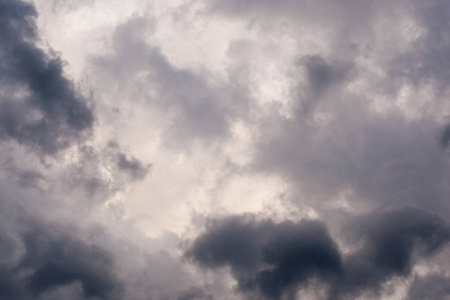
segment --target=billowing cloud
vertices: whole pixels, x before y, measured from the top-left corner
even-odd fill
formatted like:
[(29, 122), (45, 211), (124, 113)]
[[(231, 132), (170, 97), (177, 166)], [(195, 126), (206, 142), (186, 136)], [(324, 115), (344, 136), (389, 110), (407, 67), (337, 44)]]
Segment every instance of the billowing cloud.
[(202, 235), (195, 240), (186, 255), (201, 266), (208, 268), (215, 268), (229, 266), (232, 274), (238, 283), (238, 289), (243, 292), (251, 292), (272, 299), (278, 299), (285, 293), (294, 293), (300, 285), (306, 285), (311, 279), (316, 278), (327, 281), (337, 276), (342, 270), (342, 264), (337, 247), (322, 224), (315, 221), (302, 221), (298, 223), (286, 222), (276, 224), (270, 220), (264, 221), (256, 221), (250, 216), (236, 216), (216, 222)]
[(382, 284), (395, 277), (408, 277), (418, 259), (430, 257), (447, 244), (450, 238), (450, 227), (441, 218), (413, 208), (405, 208), (397, 210), (376, 213), (362, 217), (354, 225), (358, 242), (362, 240), (362, 246), (354, 252), (346, 254), (342, 253), (324, 225), (317, 221), (308, 221), (275, 223), (269, 220), (263, 221), (256, 221), (253, 216), (235, 216), (213, 222), (204, 233), (195, 239), (185, 255), (203, 268), (213, 269), (228, 266), (238, 285), (238, 290), (244, 293), (250, 291), (256, 299), (259, 293), (268, 299), (281, 299), (285, 296), (294, 300), (299, 289), (306, 288), (313, 278), (329, 285), (329, 299), (346, 299), (353, 298), (367, 292), (379, 295), (383, 288)]
[[(123, 287), (115, 272), (113, 257), (105, 250), (93, 244), (89, 244), (76, 237), (75, 233), (71, 231), (70, 227), (64, 227), (60, 225), (45, 223), (45, 221), (34, 220), (32, 216), (26, 214), (22, 209), (18, 209), (15, 213), (19, 220), (15, 220), (2, 213), (1, 217), (3, 229), (1, 233), (2, 247), (0, 253), (1, 261), (0, 270), (2, 281), (0, 299), (52, 299), (52, 293), (59, 291), (67, 299), (122, 299)], [(13, 213), (13, 208), (2, 201), (2, 206), (9, 209), (9, 213)]]
[(0, 85), (1, 109), (0, 120), (1, 124), (0, 135), (1, 140), (13, 140), (21, 144), (30, 146), (47, 154), (53, 154), (79, 140), (85, 132), (92, 128), (94, 120), (93, 112), (83, 97), (77, 93), (73, 85), (66, 77), (63, 70), (63, 61), (56, 54), (44, 50), (39, 46), (40, 42), (36, 21), (37, 12), (34, 6), (25, 1), (0, 1), (1, 12), (0, 19), (2, 26), (0, 33), (2, 41), (0, 52), (1, 57), (0, 72), (1, 80)]
[(339, 293), (344, 300), (348, 295), (359, 296), (366, 288), (379, 297), (382, 284), (395, 277), (406, 277), (410, 275), (412, 270), (419, 259), (429, 257), (441, 250), (443, 246), (447, 244), (450, 238), (450, 228), (446, 222), (436, 215), (429, 214), (423, 211), (411, 208), (404, 208), (381, 213), (376, 213), (366, 216), (359, 221), (355, 223), (357, 235), (364, 245), (357, 251), (345, 256), (345, 272), (333, 289), (331, 294), (333, 299), (339, 298)]
[(0, 299), (16, 300), (99, 299), (117, 300), (262, 299), (447, 299), (449, 294), (448, 264), (450, 228), (449, 120), (449, 4), (443, 0), (356, 1), (252, 0), (153, 1), (135, 0), (112, 4), (106, 0), (33, 0), (0, 0), (0, 293)]

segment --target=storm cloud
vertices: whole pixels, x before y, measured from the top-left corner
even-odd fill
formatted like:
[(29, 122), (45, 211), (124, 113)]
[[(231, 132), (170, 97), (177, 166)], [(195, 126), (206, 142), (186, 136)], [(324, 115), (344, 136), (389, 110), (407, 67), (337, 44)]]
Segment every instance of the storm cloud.
[(354, 224), (356, 238), (362, 241), (362, 246), (353, 253), (343, 254), (323, 224), (317, 221), (307, 221), (275, 223), (269, 220), (263, 221), (256, 221), (254, 216), (234, 216), (221, 220), (212, 221), (204, 233), (195, 239), (185, 255), (203, 268), (212, 269), (228, 266), (237, 283), (238, 291), (245, 293), (250, 291), (250, 297), (258, 298), (259, 293), (268, 299), (295, 299), (298, 290), (305, 288), (315, 279), (327, 284), (329, 289), (329, 299), (347, 299), (359, 296), (365, 291), (379, 296), (384, 283), (394, 277), (407, 277), (418, 260), (434, 255), (446, 245), (450, 238), (450, 226), (439, 217), (410, 207), (397, 210), (376, 213), (360, 217)]
[(342, 270), (342, 263), (338, 249), (325, 228), (320, 222), (310, 221), (275, 223), (269, 220), (265, 221), (256, 221), (250, 216), (237, 216), (216, 222), (202, 235), (195, 240), (185, 255), (200, 265), (207, 268), (230, 267), (232, 275), (238, 282), (238, 289), (244, 293), (249, 291), (271, 299), (279, 299), (283, 294), (295, 292), (296, 288), (302, 285), (306, 285), (313, 278), (318, 278), (326, 281), (337, 276)]
[(64, 64), (57, 54), (43, 50), (40, 46), (39, 33), (36, 24), (37, 11), (32, 3), (5, 0), (0, 2), (0, 21), (1, 27), (0, 36), (2, 40), (0, 51), (1, 62), (0, 67), (0, 124), (0, 140), (13, 140), (21, 144), (29, 146), (46, 154), (53, 154), (79, 140), (88, 131), (92, 128), (94, 120), (93, 110), (76, 90), (74, 86), (65, 75), (63, 70)]

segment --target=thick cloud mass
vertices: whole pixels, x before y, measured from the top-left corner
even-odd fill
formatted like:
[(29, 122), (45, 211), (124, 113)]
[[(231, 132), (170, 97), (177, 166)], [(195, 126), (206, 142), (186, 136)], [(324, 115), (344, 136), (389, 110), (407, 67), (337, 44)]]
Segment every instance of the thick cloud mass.
[[(163, 1), (137, 0), (121, 1), (95, 0), (0, 0), (0, 300), (101, 300), (151, 300), (343, 299), (448, 299), (450, 294), (449, 264), (450, 123), (450, 2), (446, 0), (395, 0), (391, 1), (329, 0), (198, 0)], [(90, 91), (89, 98), (77, 86)]]
[(298, 223), (287, 222), (277, 223), (270, 221), (256, 221), (250, 216), (237, 216), (213, 222), (207, 230), (194, 241), (186, 255), (202, 267), (213, 269), (220, 267), (229, 266), (233, 277), (237, 280), (239, 290), (243, 292), (251, 291), (256, 299), (259, 293), (269, 299), (280, 299), (284, 294), (294, 298), (298, 289), (305, 288), (312, 279), (317, 279), (327, 284), (330, 288), (329, 299), (348, 299), (367, 291), (379, 295), (382, 289), (382, 284), (396, 276), (401, 277), (408, 276), (418, 259), (431, 256), (450, 240), (450, 227), (439, 217), (411, 207), (397, 210), (377, 213), (365, 216), (355, 223), (357, 227), (355, 234), (362, 242), (361, 248), (353, 253), (342, 255), (336, 244), (329, 235), (324, 225), (317, 221), (302, 221)]
[(249, 217), (242, 217), (232, 217), (215, 223), (202, 235), (196, 239), (186, 255), (202, 266), (208, 268), (215, 268), (225, 266), (230, 266), (233, 277), (238, 281), (238, 286), (241, 291), (250, 291), (261, 294), (270, 299), (279, 299), (282, 294), (295, 290), (299, 285), (306, 285), (313, 277), (322, 280), (330, 280), (340, 273), (342, 266), (339, 251), (324, 226), (318, 222), (310, 221), (275, 223), (271, 221), (256, 221)]
[(436, 215), (432, 215), (420, 210), (409, 208), (404, 208), (398, 210), (372, 214), (355, 223), (358, 237), (362, 239), (363, 245), (360, 250), (345, 257), (345, 271), (332, 292), (334, 299), (340, 293), (346, 295), (350, 294), (357, 295), (365, 289), (371, 289), (374, 293), (379, 295), (382, 284), (395, 276), (402, 277), (409, 275), (418, 259), (428, 257), (440, 250), (450, 239), (450, 229), (447, 223)]
[(80, 139), (85, 131), (92, 127), (94, 119), (93, 113), (82, 97), (78, 95), (70, 81), (66, 78), (63, 72), (63, 63), (59, 57), (54, 54), (47, 53), (38, 46), (39, 38), (35, 22), (37, 14), (33, 5), (20, 1), (1, 0), (0, 5), (0, 37), (2, 41), (0, 49), (0, 139), (5, 140), (12, 139), (21, 144), (30, 146), (47, 154), (53, 154)]
[(120, 297), (120, 283), (112, 275), (112, 261), (105, 251), (94, 246), (89, 246), (79, 242), (70, 240), (70, 238), (53, 238), (45, 233), (37, 232), (31, 232), (26, 234), (25, 243), (27, 251), (23, 264), (25, 268), (35, 267), (35, 270), (28, 280), (27, 284), (33, 295), (35, 297), (60, 285), (66, 285), (76, 281), (81, 281), (84, 298), (90, 298), (97, 297), (101, 299), (114, 299)]
[[(31, 216), (24, 214), (20, 209), (17, 213), (19, 218), (18, 223), (6, 216), (2, 212), (1, 219), (3, 228), (0, 238), (2, 245), (0, 249), (0, 272), (2, 280), (0, 288), (0, 299), (51, 299), (51, 293), (58, 289), (69, 288), (71, 284), (77, 283), (81, 285), (81, 290), (79, 294), (71, 292), (67, 293), (64, 299), (121, 299), (123, 292), (122, 284), (115, 274), (112, 256), (107, 251), (78, 239), (66, 228), (59, 228), (54, 224), (48, 224), (37, 221), (33, 221)], [(16, 231), (8, 231), (4, 229), (20, 225), (20, 229)], [(2, 203), (3, 208), (11, 208)]]

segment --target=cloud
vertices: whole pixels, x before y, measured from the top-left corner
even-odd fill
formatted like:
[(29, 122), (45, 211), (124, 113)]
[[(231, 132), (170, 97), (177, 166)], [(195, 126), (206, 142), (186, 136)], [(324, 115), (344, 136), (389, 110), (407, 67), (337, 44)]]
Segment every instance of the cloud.
[(74, 240), (66, 236), (57, 236), (55, 237), (41, 229), (35, 229), (25, 234), (24, 241), (26, 249), (26, 253), (22, 263), (22, 268), (30, 268), (34, 269), (33, 273), (26, 279), (26, 285), (33, 297), (37, 297), (48, 291), (60, 286), (67, 285), (76, 281), (81, 282), (84, 297), (88, 299), (97, 297), (101, 299), (120, 299), (121, 292), (122, 287), (118, 279), (113, 276), (113, 263), (112, 259), (106, 251), (95, 246), (90, 246), (80, 241)]
[(339, 294), (346, 300), (349, 294), (356, 298), (366, 289), (378, 296), (383, 289), (383, 284), (395, 277), (408, 277), (411, 273), (414, 266), (420, 259), (427, 258), (435, 254), (445, 246), (450, 239), (450, 228), (446, 222), (438, 216), (413, 208), (402, 208), (392, 211), (378, 212), (365, 216), (358, 222), (354, 224), (359, 239), (363, 244), (361, 248), (345, 257), (344, 261), (345, 269), (344, 274), (336, 284), (331, 293), (331, 299), (337, 299)]
[(412, 44), (405, 53), (401, 54), (394, 62), (392, 66), (392, 71), (397, 75), (404, 76), (415, 84), (437, 84), (438, 92), (442, 93), (448, 85), (448, 81), (450, 74), (448, 71), (449, 61), (446, 54), (450, 47), (448, 39), (450, 32), (448, 28), (448, 20), (444, 17), (449, 13), (450, 9), (447, 2), (440, 0), (434, 0), (425, 4), (418, 1), (408, 1), (412, 6), (415, 15), (424, 32), (423, 36)]
[[(351, 1), (339, 2), (323, 0), (313, 3), (301, 0), (284, 0), (280, 1), (268, 0), (261, 1), (253, 0), (238, 1), (238, 0), (227, 1), (221, 0), (212, 0), (208, 2), (210, 11), (225, 14), (232, 17), (244, 17), (266, 19), (274, 19), (286, 17), (304, 16), (307, 22), (317, 22), (323, 25), (333, 22), (335, 23), (351, 21), (361, 23), (370, 21), (370, 19), (363, 20), (365, 16), (370, 15), (371, 9), (377, 7), (373, 4), (365, 3), (361, 3), (357, 1)], [(342, 15), (347, 15), (350, 20), (341, 20), (338, 18), (331, 20), (326, 20), (331, 14)], [(348, 7), (353, 7), (355, 11), (350, 11)]]
[[(19, 209), (16, 213), (20, 220), (14, 220), (2, 214), (2, 225), (3, 229), (0, 234), (0, 238), (3, 242), (0, 251), (0, 272), (2, 279), (0, 299), (47, 299), (55, 290), (68, 288), (67, 299), (75, 299), (77, 295), (70, 292), (71, 284), (80, 283), (81, 293), (77, 299), (121, 299), (124, 291), (122, 283), (117, 277), (112, 255), (105, 250), (95, 245), (86, 243), (80, 239), (66, 227), (60, 224), (53, 224), (36, 220)], [(10, 214), (14, 211), (8, 206)]]
[(329, 299), (353, 299), (368, 292), (379, 296), (384, 289), (383, 284), (395, 277), (408, 277), (417, 261), (434, 255), (446, 245), (450, 239), (450, 229), (447, 223), (439, 217), (414, 208), (404, 208), (396, 210), (380, 212), (363, 216), (354, 225), (358, 239), (353, 240), (353, 245), (362, 244), (357, 250), (344, 255), (323, 224), (318, 221), (301, 221), (296, 223), (285, 221), (277, 224), (270, 220), (256, 221), (254, 216), (242, 215), (214, 221), (207, 227), (206, 231), (196, 238), (185, 255), (203, 268), (214, 269), (230, 266), (231, 274), (238, 284), (238, 290), (243, 293), (249, 293), (255, 297), (260, 294), (269, 299), (281, 299), (286, 296), (293, 300), (299, 289), (304, 289), (314, 279), (327, 285), (329, 290)]
[[(16, 0), (0, 0), (0, 198), (0, 223), (0, 299), (114, 299), (297, 299), (310, 292), (318, 298), (338, 299), (381, 298), (403, 289), (410, 299), (445, 299), (450, 294), (445, 264), (436, 263), (434, 256), (447, 246), (450, 237), (448, 196), (450, 189), (448, 155), (450, 132), (448, 123), (449, 41), (449, 6), (445, 0), (402, 0), (393, 2), (273, 0), (210, 0), (172, 4), (128, 1), (116, 18), (109, 2), (52, 0), (54, 11), (52, 25), (64, 20), (69, 29), (39, 34), (37, 8), (28, 2)], [(276, 199), (268, 205), (243, 205), (239, 197), (226, 207), (240, 212), (251, 206), (261, 207), (261, 215), (235, 215), (211, 221), (179, 256), (180, 231), (194, 230), (197, 220), (184, 219), (166, 207), (187, 207), (207, 211), (217, 211), (218, 201), (245, 193)], [(63, 70), (73, 54), (87, 72), (96, 102), (94, 109)], [(72, 39), (53, 36), (65, 32), (74, 33), (75, 46), (96, 37), (95, 44), (60, 55), (46, 48), (42, 35), (64, 44)], [(168, 224), (175, 224), (158, 238), (149, 238), (136, 228), (136, 223), (153, 218), (147, 229), (151, 233)], [(144, 181), (152, 167), (148, 161), (158, 165), (158, 181)], [(262, 217), (272, 204), (278, 212), (277, 221)], [(286, 197), (291, 201), (286, 207), (296, 206), (295, 214), (278, 208)], [(142, 191), (127, 192), (133, 182), (146, 184)], [(261, 175), (270, 177), (278, 188), (266, 187)], [(292, 220), (296, 215), (311, 215), (317, 220)], [(199, 53), (208, 53), (208, 59), (192, 53), (194, 47), (203, 47)], [(236, 294), (232, 294), (228, 275), (234, 280)], [(152, 216), (141, 210), (145, 201)], [(95, 48), (106, 39), (106, 46)], [(134, 216), (130, 206), (141, 215)]]
[(140, 161), (134, 157), (130, 157), (127, 153), (120, 149), (120, 145), (115, 142), (109, 142), (105, 155), (107, 156), (111, 156), (112, 164), (115, 165), (115, 173), (124, 173), (129, 176), (131, 181), (135, 181), (144, 179), (147, 175), (151, 166), (152, 165), (145, 165)]
[[(0, 189), (0, 267), (0, 299), (29, 300), (33, 299), (48, 300), (64, 299), (71, 300), (81, 300), (158, 299), (176, 300), (180, 299), (211, 299), (211, 288), (200, 286), (203, 279), (189, 272), (178, 256), (178, 236), (172, 232), (153, 238), (146, 236), (134, 226), (132, 220), (102, 207), (100, 218), (96, 212), (95, 207), (89, 206), (91, 211), (79, 213), (73, 208), (66, 216), (61, 204), (50, 198), (39, 199), (39, 193), (32, 189), (26, 192), (12, 185), (1, 184)], [(40, 194), (41, 198), (47, 196)], [(220, 286), (220, 282), (215, 285)]]
[(1, 60), (0, 69), (0, 140), (13, 140), (18, 143), (28, 146), (45, 154), (54, 154), (80, 140), (92, 128), (94, 121), (94, 113), (85, 100), (75, 89), (72, 83), (66, 77), (63, 70), (63, 62), (56, 54), (45, 51), (37, 45), (40, 41), (36, 21), (37, 13), (34, 6), (26, 2), (3, 0), (0, 3), (0, 21), (1, 25), (0, 36), (3, 42), (0, 47), (0, 56)]
[(447, 185), (441, 183), (448, 179), (446, 158), (437, 145), (446, 146), (446, 132), (436, 141), (448, 109), (447, 100), (446, 60), (448, 27), (443, 16), (448, 7), (445, 1), (433, 1), (425, 5), (418, 1), (399, 1), (388, 3), (363, 3), (356, 1), (273, 1), (228, 1), (212, 0), (206, 2), (208, 14), (225, 16), (230, 20), (238, 19), (252, 25), (251, 31), (272, 36), (285, 34), (284, 28), (289, 27), (289, 36), (297, 42), (289, 71), (292, 85), (282, 101), (287, 104), (288, 109), (267, 109), (256, 128), (253, 169), (268, 174), (278, 174), (291, 184), (294, 201), (302, 205), (306, 202), (322, 212), (324, 204), (345, 194), (352, 207), (371, 209), (384, 205), (420, 205), (426, 197), (428, 207), (448, 210), (446, 203)]
[(449, 146), (450, 140), (450, 124), (446, 126), (445, 126), (442, 132), (440, 137), (440, 141), (439, 141), (441, 146), (446, 150)]
[(450, 295), (450, 280), (448, 277), (437, 274), (431, 274), (424, 276), (416, 276), (409, 290), (407, 298), (409, 300), (417, 300), (421, 299), (426, 300), (443, 300), (447, 299)]
[[(156, 46), (147, 41), (144, 34), (145, 30), (151, 30), (153, 21), (149, 18), (135, 16), (116, 27), (112, 40), (113, 49), (112, 55), (92, 57), (92, 62), (96, 73), (109, 87), (113, 86), (117, 88), (119, 93), (125, 89), (132, 89), (131, 93), (137, 105), (149, 113), (152, 118), (159, 122), (162, 139), (165, 145), (182, 149), (193, 144), (211, 145), (228, 137), (232, 121), (244, 113), (248, 102), (245, 91), (234, 78), (224, 82), (213, 73), (200, 69), (178, 67)], [(110, 102), (110, 105), (119, 106), (125, 110), (129, 108), (127, 103)], [(141, 106), (143, 100), (146, 104)]]
[(440, 183), (448, 177), (446, 159), (439, 147), (436, 138), (440, 126), (431, 120), (407, 120), (401, 112), (395, 111), (384, 114), (380, 114), (365, 106), (362, 101), (354, 95), (331, 94), (330, 99), (322, 99), (310, 107), (309, 115), (298, 114), (291, 118), (280, 115), (269, 115), (261, 126), (261, 135), (256, 142), (256, 152), (253, 163), (254, 169), (264, 173), (277, 173), (293, 186), (295, 196), (294, 201), (307, 203), (320, 210), (324, 208), (324, 203), (336, 200), (337, 196), (345, 193), (349, 195), (346, 199), (349, 203), (373, 208), (384, 205), (421, 205), (426, 198), (428, 207), (445, 207), (446, 187)]
[(191, 288), (187, 290), (180, 293), (180, 295), (176, 296), (176, 300), (212, 300), (214, 299), (212, 295), (205, 293), (205, 291), (200, 288), (192, 287)]
[(263, 221), (257, 221), (251, 216), (234, 216), (213, 223), (204, 234), (200, 235), (193, 243), (190, 249), (186, 252), (186, 256), (203, 267), (207, 268), (230, 267), (232, 275), (238, 283), (238, 289), (242, 292), (249, 292), (255, 295), (260, 294), (269, 299), (278, 299), (283, 295), (295, 291), (299, 286), (306, 285), (314, 278), (327, 281), (336, 276), (341, 272), (342, 265), (339, 252), (334, 242), (330, 237), (325, 227), (317, 221), (302, 221), (297, 223), (289, 222), (275, 223), (269, 220)]

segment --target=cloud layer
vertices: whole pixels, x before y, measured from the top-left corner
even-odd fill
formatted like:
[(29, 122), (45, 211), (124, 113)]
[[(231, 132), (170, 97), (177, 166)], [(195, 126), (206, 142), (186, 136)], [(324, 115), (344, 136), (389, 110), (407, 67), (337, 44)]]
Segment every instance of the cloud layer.
[(447, 20), (450, 6), (445, 0), (376, 2), (364, 1), (247, 0), (243, 1), (206, 0), (173, 2), (136, 0), (113, 4), (106, 0), (88, 1), (0, 0), (0, 273), (0, 299), (137, 299), (177, 300), (200, 299), (446, 299), (450, 295), (448, 266), (450, 172), (449, 167), (450, 120), (449, 83), (450, 28)]

